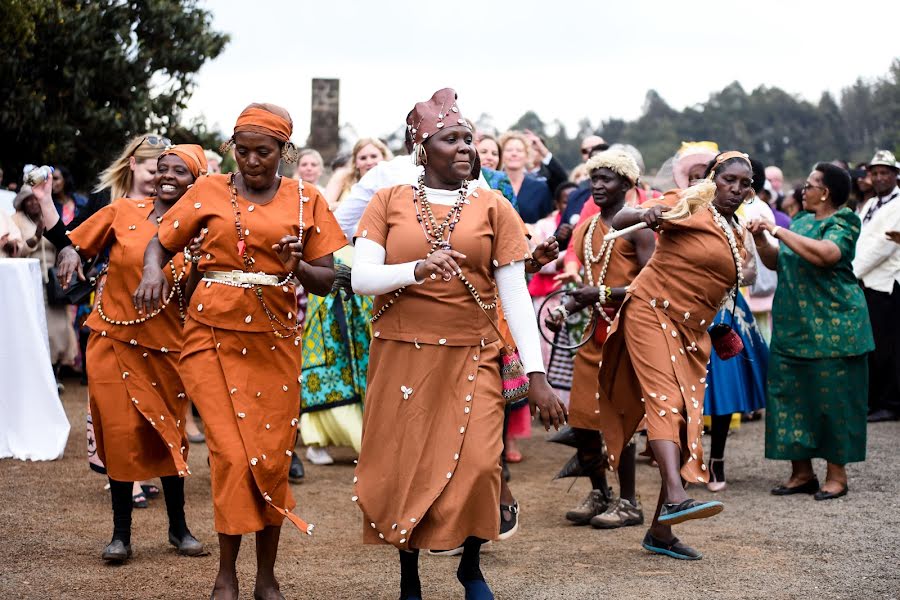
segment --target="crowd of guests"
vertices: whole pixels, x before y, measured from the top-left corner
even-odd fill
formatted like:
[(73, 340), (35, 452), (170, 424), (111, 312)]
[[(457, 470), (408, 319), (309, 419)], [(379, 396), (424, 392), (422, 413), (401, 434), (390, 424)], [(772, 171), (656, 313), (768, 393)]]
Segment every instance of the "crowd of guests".
[[(852, 169), (838, 161), (817, 163), (792, 189), (779, 168), (708, 141), (684, 143), (656, 176), (647, 175), (639, 149), (592, 135), (581, 141), (582, 163), (567, 170), (533, 131), (478, 131), (460, 112), (453, 90), (442, 90), (409, 112), (405, 153), (397, 156), (378, 138), (363, 138), (326, 168), (319, 151), (292, 146), (290, 115), (272, 104), (251, 105), (239, 117), (233, 135), (219, 153), (150, 133), (133, 138), (85, 196), (64, 165), (55, 165), (49, 182), (14, 187), (13, 215), (0, 211), (0, 257), (40, 259), (53, 368), (78, 365), (89, 385), (90, 420), (97, 443), (95, 467), (109, 475), (115, 532), (102, 557), (120, 563), (131, 557), (131, 510), (161, 492), (152, 481), (161, 478), (170, 523), (169, 540), (184, 555), (204, 553), (183, 517), (189, 443), (208, 443), (220, 562), (214, 591), (226, 597), (237, 588), (236, 561), (243, 533), (257, 532), (258, 592), (278, 591), (273, 570), (283, 518), (308, 531), (287, 484), (306, 477), (296, 446), (317, 466), (333, 462), (328, 447), (349, 447), (359, 456), (353, 499), (364, 515), (366, 542), (393, 544), (399, 551), (402, 598), (419, 598), (418, 551), (461, 556), (458, 576), (469, 598), (493, 597), (478, 566), (481, 544), (517, 532), (519, 504), (509, 487), (510, 465), (525, 459), (517, 441), (530, 435), (535, 414), (577, 453), (560, 474), (588, 476), (592, 490), (565, 518), (603, 530), (645, 523), (633, 480), (640, 436), (662, 479), (659, 501), (642, 545), (648, 551), (686, 560), (703, 556), (672, 534), (672, 525), (720, 513), (724, 503), (689, 498), (684, 481), (724, 492), (726, 437), (738, 421), (766, 417), (765, 457), (791, 461), (791, 473), (772, 495), (809, 494), (822, 501), (848, 494), (847, 464), (865, 460), (866, 422), (900, 420), (900, 200), (900, 162), (886, 149)], [(499, 363), (510, 357), (503, 343), (517, 346), (529, 385), (528, 399), (504, 402)], [(51, 302), (50, 288), (83, 279), (86, 259), (100, 282), (92, 295), (76, 306)], [(578, 344), (561, 344), (572, 323), (594, 319), (593, 331)], [(237, 163), (233, 174), (219, 173), (226, 151)], [(824, 483), (814, 471), (813, 458), (827, 461)], [(606, 483), (610, 468), (618, 472), (618, 495)], [(703, 459), (703, 430), (710, 434), (710, 460)], [(279, 175), (285, 164), (297, 164), (291, 179)]]

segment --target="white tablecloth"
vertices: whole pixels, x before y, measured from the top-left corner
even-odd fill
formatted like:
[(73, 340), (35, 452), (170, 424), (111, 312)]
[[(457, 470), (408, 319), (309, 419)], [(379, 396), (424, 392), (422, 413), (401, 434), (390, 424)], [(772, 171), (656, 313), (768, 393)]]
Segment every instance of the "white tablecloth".
[(23, 460), (52, 460), (62, 457), (68, 437), (70, 425), (60, 401), (50, 359), (49, 345), (43, 300), (41, 268), (38, 259), (16, 259), (0, 258), (0, 458), (14, 457)]

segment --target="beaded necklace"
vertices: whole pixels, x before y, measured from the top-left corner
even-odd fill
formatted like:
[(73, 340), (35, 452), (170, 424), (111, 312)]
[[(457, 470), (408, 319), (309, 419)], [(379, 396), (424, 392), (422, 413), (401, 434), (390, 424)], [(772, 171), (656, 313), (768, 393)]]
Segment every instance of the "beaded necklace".
[[(142, 324), (157, 316), (168, 306), (174, 295), (177, 295), (179, 311), (179, 318), (183, 324), (185, 320), (185, 300), (181, 284), (186, 272), (187, 265), (191, 262), (190, 251), (185, 247), (183, 265), (180, 273), (176, 272), (174, 260), (169, 261), (173, 279), (173, 284), (167, 297), (160, 307), (146, 316), (129, 320), (118, 320), (108, 317), (103, 310), (102, 303), (103, 285), (98, 285), (96, 295), (96, 306), (98, 314), (104, 322), (119, 326), (132, 326)], [(161, 222), (162, 216), (154, 218), (157, 225)], [(145, 205), (139, 203), (139, 208)]]
[[(443, 221), (438, 225), (425, 191), (424, 173), (420, 173), (418, 180), (418, 187), (413, 197), (417, 219), (423, 230), (427, 242), (432, 243), (436, 241), (441, 249), (450, 249), (450, 237), (460, 218), (462, 208), (467, 201), (469, 180), (465, 181), (459, 191), (459, 196)], [(422, 217), (424, 212), (427, 220)], [(443, 240), (446, 232), (447, 239)]]
[[(589, 287), (597, 287), (600, 291), (600, 300), (599, 304), (604, 304), (606, 299), (606, 288), (604, 283), (612, 253), (615, 238), (608, 240), (604, 240), (597, 255), (593, 255), (593, 245), (592, 241), (594, 232), (602, 214), (598, 213), (592, 220), (586, 233), (583, 247), (585, 262), (585, 272)], [(603, 262), (597, 283), (594, 282), (592, 269), (591, 265), (600, 263), (601, 259)], [(612, 320), (600, 306), (597, 311), (608, 323), (612, 324)]]
[[(238, 239), (237, 250), (244, 263), (245, 272), (253, 272), (254, 259), (248, 255), (245, 235), (249, 235), (249, 230), (245, 231), (242, 226), (241, 219), (241, 212), (237, 202), (237, 193), (234, 172), (229, 178), (230, 196)], [(258, 284), (250, 285), (241, 284), (239, 287), (253, 288), (257, 299), (265, 313), (275, 336), (282, 339), (290, 338), (295, 336), (300, 325), (296, 322), (292, 325), (284, 324), (271, 310), (267, 305), (263, 296), (263, 286)], [(301, 179), (298, 183), (299, 206), (298, 229), (298, 242), (302, 245), (304, 226), (303, 218), (304, 204), (310, 200), (304, 193), (304, 183)], [(293, 277), (293, 273), (289, 272), (283, 279), (274, 285), (279, 286), (285, 286)], [(282, 331), (288, 331), (286, 336)]]
[[(466, 180), (461, 188), (459, 197), (448, 215), (440, 225), (437, 224), (430, 207), (424, 187), (424, 174), (419, 174), (418, 189), (414, 195), (414, 203), (417, 213), (417, 220), (422, 227), (426, 240), (431, 246), (426, 258), (430, 257), (437, 249), (450, 249), (450, 237), (456, 224), (460, 219), (462, 208), (467, 203), (468, 187), (470, 182)], [(479, 305), (485, 310), (494, 309), (497, 305), (496, 300), (489, 304), (483, 302), (478, 292), (461, 271), (457, 271), (457, 276), (464, 284)], [(393, 292), (392, 297), (373, 316), (369, 321), (375, 323), (395, 301), (408, 286), (403, 286)], [(429, 222), (426, 224), (419, 209), (419, 203), (423, 206)], [(444, 232), (449, 229), (446, 240), (444, 238)]]
[(737, 276), (735, 285), (727, 291), (720, 306), (724, 304), (730, 299), (736, 299), (738, 287), (743, 283), (743, 278), (742, 263), (734, 229), (722, 215), (718, 211), (713, 204), (709, 204), (709, 208), (712, 213), (714, 222), (723, 230), (729, 245), (736, 268), (736, 272)]

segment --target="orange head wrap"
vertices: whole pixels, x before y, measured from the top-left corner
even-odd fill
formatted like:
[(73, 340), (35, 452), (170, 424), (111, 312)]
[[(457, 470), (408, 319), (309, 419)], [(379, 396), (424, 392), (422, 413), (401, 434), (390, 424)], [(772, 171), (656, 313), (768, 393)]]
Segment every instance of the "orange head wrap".
[(175, 155), (182, 159), (195, 178), (208, 173), (208, 163), (206, 158), (204, 149), (200, 146), (195, 144), (179, 144), (168, 148), (159, 156)]
[(233, 133), (246, 132), (252, 132), (270, 136), (284, 143), (289, 143), (292, 132), (292, 121), (288, 111), (281, 107), (272, 104), (262, 103), (253, 103), (243, 110), (238, 118)]

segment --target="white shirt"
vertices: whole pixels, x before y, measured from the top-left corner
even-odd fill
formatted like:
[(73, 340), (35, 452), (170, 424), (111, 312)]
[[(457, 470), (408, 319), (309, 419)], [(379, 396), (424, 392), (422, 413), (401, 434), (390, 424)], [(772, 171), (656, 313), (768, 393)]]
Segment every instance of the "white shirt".
[[(390, 160), (381, 162), (371, 169), (356, 183), (352, 186), (347, 196), (335, 209), (334, 214), (341, 228), (349, 240), (353, 243), (353, 239), (358, 223), (370, 200), (379, 190), (400, 185), (417, 185), (419, 175), (423, 171), (423, 167), (414, 165), (412, 155), (401, 155)], [(479, 178), (472, 187), (480, 187), (486, 189), (490, 189), (483, 177), (480, 173)]]
[[(497, 268), (494, 274), (504, 314), (517, 347), (526, 373), (545, 372), (535, 314), (525, 279), (524, 262), (519, 261)], [(414, 270), (418, 261), (385, 265), (385, 248), (371, 240), (359, 237), (356, 241), (354, 261), (351, 273), (353, 292), (368, 295), (386, 294), (404, 286), (423, 284), (414, 278)], [(429, 201), (435, 204), (452, 205), (458, 197), (458, 190), (439, 190), (425, 187)], [(470, 186), (470, 192), (475, 190), (476, 186)]]
[[(880, 198), (885, 199), (895, 195), (894, 199), (882, 205), (873, 215), (869, 221), (863, 223), (856, 248), (856, 255), (852, 263), (855, 276), (862, 281), (865, 287), (878, 291), (891, 293), (895, 281), (900, 282), (900, 246), (886, 237), (886, 231), (900, 231), (900, 187), (896, 186), (893, 190)], [(868, 212), (878, 201), (880, 197), (876, 196), (868, 200), (859, 214), (864, 219)]]

